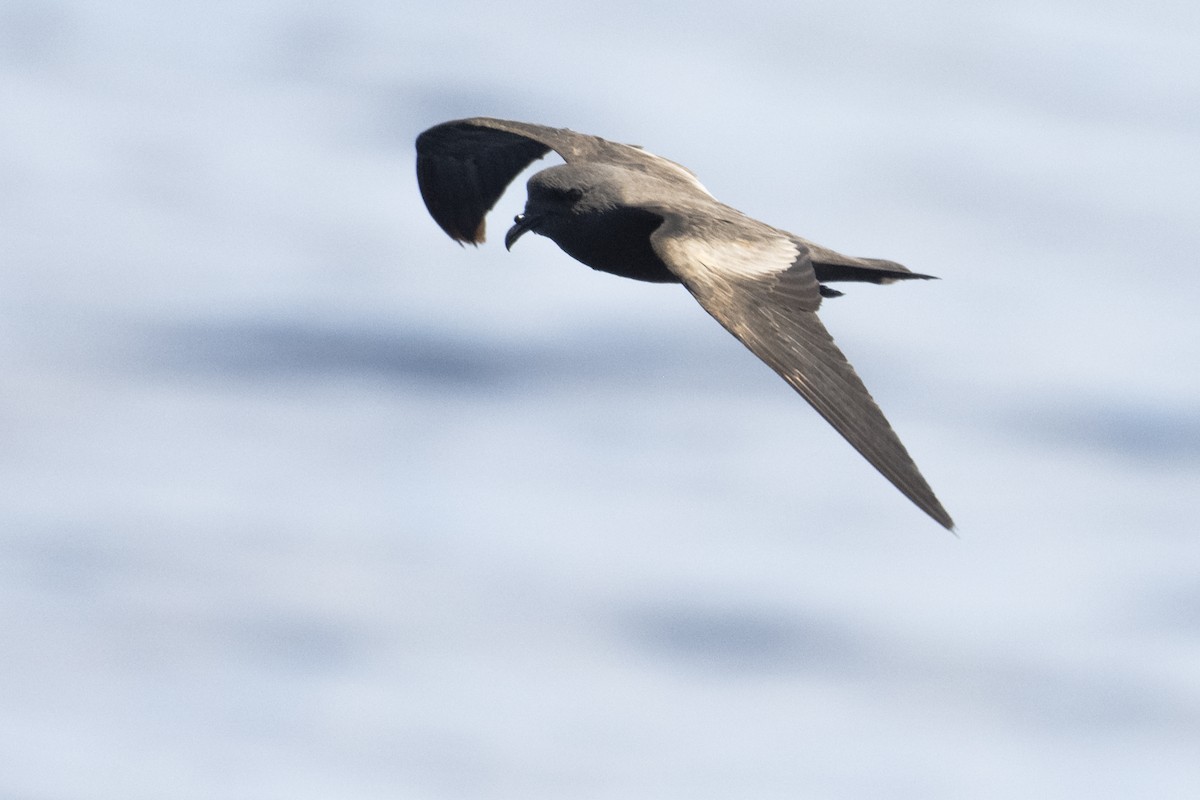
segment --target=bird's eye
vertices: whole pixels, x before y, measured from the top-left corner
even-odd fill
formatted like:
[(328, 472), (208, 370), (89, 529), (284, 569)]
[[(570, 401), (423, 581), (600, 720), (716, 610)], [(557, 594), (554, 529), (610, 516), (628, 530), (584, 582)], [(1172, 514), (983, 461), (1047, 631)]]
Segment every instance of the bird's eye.
[(544, 190), (544, 197), (548, 200), (558, 204), (567, 205), (573, 205), (582, 197), (583, 191), (575, 187), (562, 188), (558, 187), (546, 187)]

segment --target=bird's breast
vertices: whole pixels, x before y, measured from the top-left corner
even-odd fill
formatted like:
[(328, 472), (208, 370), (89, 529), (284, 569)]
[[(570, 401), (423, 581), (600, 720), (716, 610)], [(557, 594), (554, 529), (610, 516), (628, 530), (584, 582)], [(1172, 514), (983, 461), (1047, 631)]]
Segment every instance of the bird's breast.
[(663, 221), (659, 215), (643, 209), (624, 208), (600, 213), (594, 212), (572, 219), (570, 223), (547, 233), (564, 252), (593, 269), (636, 280), (663, 283), (679, 283), (679, 278), (670, 271), (652, 248), (650, 237)]

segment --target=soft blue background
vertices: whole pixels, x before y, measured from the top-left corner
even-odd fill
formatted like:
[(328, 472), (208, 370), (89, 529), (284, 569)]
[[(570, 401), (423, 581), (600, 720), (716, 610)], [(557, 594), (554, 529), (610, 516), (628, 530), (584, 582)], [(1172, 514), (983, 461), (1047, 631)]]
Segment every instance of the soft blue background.
[[(1185, 798), (1200, 792), (1200, 18), (1195, 2), (888, 3), (116, 2), (8, 0), (0, 17), (0, 797), (60, 800), (195, 798)], [(478, 250), (454, 246), (426, 216), (414, 184), (412, 138), (429, 124), (478, 113), (565, 126), (643, 145), (692, 167), (719, 198), (753, 215), (847, 253), (893, 258), (942, 282), (853, 288), (822, 314), (961, 527), (958, 540), (927, 520), (678, 288), (631, 283), (587, 270), (534, 236), (507, 255), (496, 240), (524, 196), (514, 190), (492, 216), (493, 241)]]

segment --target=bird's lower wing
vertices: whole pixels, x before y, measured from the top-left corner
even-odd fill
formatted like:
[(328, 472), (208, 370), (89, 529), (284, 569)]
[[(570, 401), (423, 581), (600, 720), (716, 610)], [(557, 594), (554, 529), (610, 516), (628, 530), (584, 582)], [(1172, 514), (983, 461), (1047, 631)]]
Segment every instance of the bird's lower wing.
[(872, 397), (815, 313), (820, 301), (818, 283), (804, 247), (791, 242), (790, 261), (785, 237), (763, 233), (736, 240), (713, 241), (713, 226), (696, 226), (693, 220), (668, 220), (651, 239), (655, 250), (681, 279), (705, 310), (793, 387), (864, 457), (914, 503), (942, 525), (952, 530), (953, 523)]

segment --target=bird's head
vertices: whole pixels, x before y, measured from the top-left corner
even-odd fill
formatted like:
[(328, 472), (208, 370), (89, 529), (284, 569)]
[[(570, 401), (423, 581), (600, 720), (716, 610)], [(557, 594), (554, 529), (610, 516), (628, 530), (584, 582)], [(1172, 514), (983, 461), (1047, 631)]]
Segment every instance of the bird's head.
[(532, 231), (556, 241), (572, 224), (572, 220), (582, 214), (603, 209), (609, 204), (609, 194), (589, 169), (564, 164), (541, 171), (532, 176), (527, 183), (527, 199), (524, 212), (514, 217), (514, 224), (505, 235), (505, 248), (509, 250), (524, 233)]

